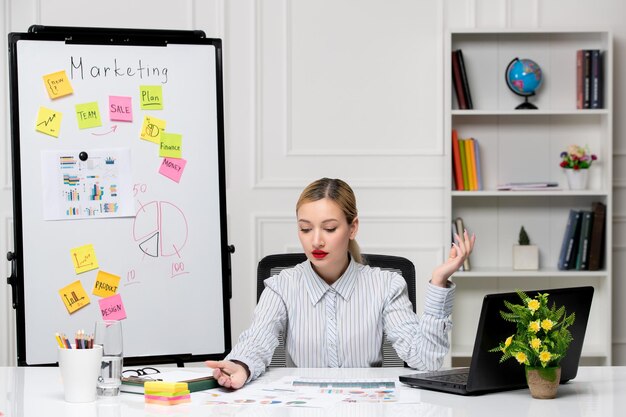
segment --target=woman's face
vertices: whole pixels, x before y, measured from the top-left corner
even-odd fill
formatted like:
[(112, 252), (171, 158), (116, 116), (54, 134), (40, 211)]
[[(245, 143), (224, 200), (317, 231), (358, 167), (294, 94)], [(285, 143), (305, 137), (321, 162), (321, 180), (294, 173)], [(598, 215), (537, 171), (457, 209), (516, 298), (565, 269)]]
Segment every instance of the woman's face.
[(302, 204), (297, 212), (299, 238), (304, 251), (318, 273), (322, 278), (338, 279), (347, 265), (347, 256), (349, 241), (355, 238), (358, 227), (358, 217), (350, 225), (338, 204), (327, 198)]

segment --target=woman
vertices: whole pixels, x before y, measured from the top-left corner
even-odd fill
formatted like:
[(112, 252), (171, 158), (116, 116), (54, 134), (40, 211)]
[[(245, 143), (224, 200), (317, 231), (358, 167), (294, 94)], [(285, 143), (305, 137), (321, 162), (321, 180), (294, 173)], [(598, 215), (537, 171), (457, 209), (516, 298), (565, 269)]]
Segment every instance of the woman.
[(235, 389), (256, 378), (264, 372), (278, 343), (278, 332), (286, 333), (286, 346), (288, 354), (295, 365), (301, 367), (357, 367), (380, 366), (382, 362), (382, 337), (384, 332), (400, 357), (412, 367), (422, 370), (433, 370), (440, 367), (449, 348), (448, 333), (451, 327), (451, 315), (454, 286), (448, 279), (471, 253), (476, 238), (464, 231), (463, 237), (456, 235), (447, 261), (434, 269), (426, 292), (424, 314), (420, 319), (413, 311), (407, 293), (405, 280), (398, 274), (363, 265), (359, 249), (355, 239), (359, 225), (355, 196), (348, 184), (338, 179), (323, 178), (309, 185), (302, 193), (296, 205), (299, 239), (308, 260), (265, 281), (265, 288), (257, 305), (251, 327), (242, 333), (237, 344), (224, 361), (206, 361), (207, 366), (214, 368), (213, 374), (220, 385)]

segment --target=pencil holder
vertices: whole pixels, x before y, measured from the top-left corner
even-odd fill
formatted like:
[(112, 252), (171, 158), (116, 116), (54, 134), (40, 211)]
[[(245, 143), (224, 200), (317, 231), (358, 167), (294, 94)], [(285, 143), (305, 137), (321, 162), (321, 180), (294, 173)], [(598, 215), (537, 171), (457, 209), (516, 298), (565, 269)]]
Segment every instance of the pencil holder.
[(102, 357), (102, 346), (95, 345), (92, 349), (76, 349), (74, 344), (71, 349), (58, 348), (58, 356), (59, 366), (63, 382), (65, 401), (75, 403), (96, 401), (96, 384), (98, 379)]

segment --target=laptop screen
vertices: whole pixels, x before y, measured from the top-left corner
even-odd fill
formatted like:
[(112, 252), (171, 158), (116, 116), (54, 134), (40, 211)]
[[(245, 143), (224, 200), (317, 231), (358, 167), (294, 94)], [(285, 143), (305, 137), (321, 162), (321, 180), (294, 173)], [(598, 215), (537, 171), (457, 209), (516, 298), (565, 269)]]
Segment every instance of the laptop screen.
[[(515, 359), (510, 359), (500, 364), (501, 353), (488, 352), (515, 332), (516, 324), (504, 321), (500, 315), (500, 311), (506, 311), (504, 299), (516, 305), (521, 301), (516, 292), (486, 295), (483, 302), (481, 314), (475, 341), (467, 387), (468, 391), (500, 390), (526, 386), (524, 366), (518, 364)], [(569, 329), (573, 338), (566, 356), (561, 360), (561, 382), (572, 379), (576, 376), (590, 310), (594, 288), (590, 287), (576, 287), (530, 291), (524, 291), (530, 297), (536, 296), (538, 292), (549, 294), (549, 305), (565, 306), (568, 315), (575, 311), (575, 322)]]

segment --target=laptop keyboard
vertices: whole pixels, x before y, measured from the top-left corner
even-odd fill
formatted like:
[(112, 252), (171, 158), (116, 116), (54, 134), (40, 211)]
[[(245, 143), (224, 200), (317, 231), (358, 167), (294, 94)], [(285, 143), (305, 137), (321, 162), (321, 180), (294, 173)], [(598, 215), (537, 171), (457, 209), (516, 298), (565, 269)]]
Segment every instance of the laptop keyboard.
[(468, 379), (468, 373), (464, 373), (460, 374), (455, 374), (437, 375), (427, 376), (426, 378), (431, 380), (435, 380), (444, 382), (460, 384), (466, 384)]

